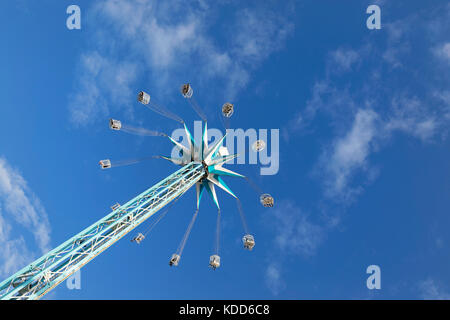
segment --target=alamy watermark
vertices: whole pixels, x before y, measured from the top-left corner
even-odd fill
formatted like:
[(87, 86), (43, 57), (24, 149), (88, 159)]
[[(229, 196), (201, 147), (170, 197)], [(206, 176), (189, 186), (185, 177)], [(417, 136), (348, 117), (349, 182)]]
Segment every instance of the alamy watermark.
[(366, 272), (366, 273), (371, 275), (367, 278), (366, 284), (367, 288), (371, 290), (376, 289), (381, 289), (381, 270), (379, 266), (377, 265), (371, 265), (367, 267)]
[(68, 277), (66, 281), (66, 285), (69, 290), (81, 290), (81, 271), (80, 269)]
[(66, 25), (69, 30), (77, 29), (81, 29), (81, 10), (79, 6), (77, 5), (69, 5), (66, 10), (66, 13), (71, 15), (67, 18), (66, 23)]
[(377, 5), (369, 5), (366, 11), (367, 14), (372, 14), (367, 18), (366, 23), (367, 28), (371, 30), (376, 29), (381, 29), (381, 10), (379, 6)]
[[(237, 129), (226, 129), (227, 136), (225, 140), (225, 146), (230, 154), (238, 154), (237, 158), (226, 163), (231, 164), (250, 164), (254, 165), (261, 164), (260, 175), (274, 175), (278, 173), (279, 169), (279, 129), (258, 129), (250, 128), (246, 130), (239, 128)], [(208, 145), (211, 146), (223, 137), (223, 132), (216, 128), (208, 128)], [(186, 134), (184, 128), (178, 128), (172, 132), (171, 136), (174, 140), (179, 142), (186, 146), (188, 145)], [(202, 134), (203, 130), (201, 121), (195, 121), (193, 135), (194, 139), (198, 144), (202, 139)], [(252, 145), (258, 140), (263, 140), (266, 144), (266, 148), (258, 152), (252, 151)], [(175, 158), (179, 157), (179, 148), (175, 146), (172, 150), (171, 157)]]

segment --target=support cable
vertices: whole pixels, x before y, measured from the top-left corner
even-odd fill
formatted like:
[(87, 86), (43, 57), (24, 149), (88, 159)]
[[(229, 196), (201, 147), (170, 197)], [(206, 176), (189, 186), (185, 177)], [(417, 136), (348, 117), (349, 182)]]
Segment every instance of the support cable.
[(149, 227), (147, 229), (144, 234), (144, 236), (148, 236), (146, 235), (157, 225), (159, 221), (161, 221), (163, 217), (167, 214), (172, 206), (178, 201), (181, 196), (178, 196), (175, 200), (171, 202), (164, 212), (160, 214), (156, 220), (151, 223)]
[(237, 198), (236, 199), (237, 205), (241, 220), (244, 230), (245, 234), (250, 234), (246, 220), (242, 206), (242, 205), (241, 201)]
[(145, 105), (146, 106), (153, 111), (165, 117), (176, 121), (183, 124), (184, 122), (182, 118), (170, 111), (166, 108), (152, 101)]
[(155, 156), (151, 156), (134, 159), (122, 160), (115, 161), (111, 161), (111, 167), (118, 167), (130, 165), (138, 163), (146, 160), (153, 159), (158, 159), (162, 157), (158, 155), (153, 155)]
[(228, 129), (230, 128), (230, 118), (226, 117), (221, 117), (224, 118), (225, 128)]
[(249, 184), (254, 191), (259, 194), (259, 195), (263, 193), (262, 189), (251, 179), (247, 176), (246, 175), (245, 179)]
[(126, 125), (122, 124), (120, 130), (131, 134), (143, 136), (163, 136), (163, 137), (167, 136), (167, 134), (160, 132), (143, 128)]
[(188, 238), (192, 228), (194, 224), (198, 214), (198, 210), (197, 208), (186, 231), (177, 249), (176, 253), (181, 257), (183, 251)]
[(216, 234), (215, 249), (214, 251), (216, 255), (219, 255), (220, 237), (220, 226), (221, 212), (219, 208), (218, 212), (216, 226)]
[(193, 97), (189, 98), (188, 101), (189, 103), (193, 109), (197, 114), (205, 123), (207, 120), (206, 116), (203, 110), (197, 102)]
[(224, 117), (221, 110), (219, 108), (218, 115), (219, 117), (223, 127), (224, 127), (225, 131), (230, 128), (230, 119), (226, 117)]

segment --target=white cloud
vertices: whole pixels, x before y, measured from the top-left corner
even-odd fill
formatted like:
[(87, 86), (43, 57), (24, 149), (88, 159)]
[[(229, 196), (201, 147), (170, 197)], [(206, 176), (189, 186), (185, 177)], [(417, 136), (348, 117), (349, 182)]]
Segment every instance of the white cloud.
[[(137, 70), (137, 65), (126, 61), (120, 62), (113, 59), (102, 56), (96, 51), (85, 54), (82, 55), (80, 64), (81, 74), (79, 74), (78, 83), (79, 90), (70, 96), (69, 107), (72, 122), (77, 125), (85, 125), (93, 122), (96, 118), (108, 116), (109, 112), (119, 107), (126, 107), (130, 105), (129, 101), (133, 101), (132, 96), (133, 91), (130, 86), (136, 78)], [(107, 106), (109, 101), (114, 101), (113, 108)]]
[(308, 216), (302, 212), (300, 208), (296, 206), (291, 202), (286, 200), (278, 203), (270, 216), (271, 220), (276, 232), (275, 241), (276, 245), (284, 252), (288, 254), (299, 254), (305, 256), (309, 256), (315, 254), (317, 248), (322, 241), (324, 236), (322, 227), (310, 221)]
[(347, 71), (351, 70), (352, 66), (360, 60), (360, 53), (352, 49), (348, 49), (340, 48), (330, 53), (330, 67), (337, 70), (338, 71)]
[(439, 126), (439, 121), (433, 113), (427, 106), (423, 105), (423, 102), (416, 97), (394, 96), (391, 106), (392, 104), (392, 111), (385, 125), (385, 130), (389, 131), (398, 130), (407, 133), (424, 141), (430, 140), (435, 134)]
[(378, 116), (373, 110), (368, 110), (360, 109), (356, 114), (351, 128), (344, 136), (336, 139), (332, 145), (331, 152), (327, 151), (322, 155), (321, 164), (321, 168), (325, 168), (325, 183), (328, 196), (336, 197), (335, 196), (347, 198), (356, 191), (348, 188), (349, 181), (355, 170), (366, 168), (367, 162), (367, 158), (371, 151), (371, 143), (377, 134), (377, 122)]
[(15, 233), (16, 230), (11, 223), (13, 221), (33, 234), (35, 240), (41, 252), (45, 252), (49, 250), (50, 240), (50, 227), (47, 215), (39, 200), (35, 195), (28, 187), (27, 183), (17, 170), (11, 167), (4, 158), (0, 158), (0, 263), (0, 274), (4, 276), (13, 271), (21, 267), (33, 257), (26, 244), (24, 237)]
[[(345, 202), (353, 200), (362, 190), (361, 182), (352, 185), (352, 178), (359, 173), (365, 173), (367, 178), (362, 180), (362, 184), (370, 182), (376, 177), (378, 170), (369, 164), (368, 159), (372, 153), (379, 150), (380, 143), (387, 142), (396, 132), (402, 132), (425, 142), (432, 141), (448, 121), (449, 110), (448, 106), (444, 106), (432, 108), (417, 97), (410, 97), (399, 93), (393, 97), (388, 110), (380, 108), (380, 114), (370, 109), (358, 109), (350, 127), (344, 134), (334, 138), (332, 142), (325, 147), (315, 171), (322, 180), (325, 187), (325, 196)], [(328, 100), (322, 100), (323, 94), (313, 94), (313, 105), (323, 111), (330, 106), (326, 106)], [(435, 98), (442, 100), (446, 98), (442, 91), (439, 95), (435, 94)], [(336, 93), (346, 99), (351, 100), (345, 93)], [(347, 111), (351, 112), (354, 107), (349, 107)], [(332, 99), (335, 103), (340, 99)], [(348, 102), (354, 106), (356, 102)], [(373, 104), (365, 102), (366, 106)], [(340, 115), (333, 115), (334, 119)]]
[(305, 131), (314, 119), (318, 112), (324, 112), (330, 114), (336, 118), (342, 115), (342, 111), (351, 112), (357, 108), (350, 93), (348, 88), (339, 88), (335, 85), (333, 76), (340, 75), (346, 72), (352, 71), (356, 65), (360, 64), (362, 57), (370, 53), (370, 46), (364, 46), (358, 50), (341, 47), (328, 53), (325, 65), (325, 78), (315, 82), (311, 90), (311, 94), (303, 109), (298, 112), (289, 122), (284, 133), (285, 140), (288, 140), (290, 135), (297, 132)]
[[(82, 55), (78, 77), (77, 90), (73, 93), (69, 107), (75, 124), (89, 124), (110, 111), (110, 105), (115, 104), (120, 109), (127, 105), (124, 101), (135, 101), (130, 96), (130, 86), (141, 77), (149, 80), (153, 89), (161, 96), (187, 81), (210, 87), (212, 82), (221, 88), (220, 93), (232, 100), (239, 91), (247, 85), (250, 79), (250, 72), (271, 54), (283, 47), (286, 37), (293, 28), (281, 14), (276, 14), (268, 9), (249, 10), (245, 9), (230, 11), (225, 24), (216, 24), (213, 18), (222, 5), (210, 7), (203, 1), (186, 4), (184, 1), (177, 0), (158, 2), (114, 0), (97, 2), (89, 13), (91, 21), (102, 22), (91, 25), (94, 37), (91, 41), (96, 45), (95, 51)], [(107, 99), (113, 95), (120, 100)], [(123, 74), (117, 79), (118, 69)]]
[(270, 290), (271, 290), (272, 294), (277, 295), (279, 294), (281, 290), (285, 288), (285, 284), (283, 280), (282, 279), (280, 266), (274, 263), (270, 263), (267, 267), (265, 271), (265, 279), (266, 283)]
[[(450, 119), (450, 100), (446, 91), (448, 75), (442, 71), (443, 65), (435, 63), (430, 64), (422, 63), (425, 59), (432, 60), (434, 54), (446, 60), (450, 46), (442, 40), (446, 34), (450, 5), (446, 10), (435, 10), (424, 15), (413, 14), (405, 18), (383, 24), (387, 37), (385, 43), (371, 43), (372, 37), (356, 48), (337, 48), (328, 54), (325, 63), (325, 77), (317, 80), (311, 90), (310, 98), (302, 109), (287, 123), (285, 138), (294, 133), (310, 133), (313, 127), (312, 123), (319, 114), (325, 118), (333, 132), (333, 136), (320, 157), (315, 172), (325, 187), (325, 196), (346, 201), (363, 190), (361, 185), (374, 180), (377, 170), (367, 162), (371, 153), (378, 150), (380, 142), (385, 142), (395, 134), (403, 133), (427, 143), (435, 141), (437, 137), (444, 139), (448, 134), (448, 123)], [(433, 48), (431, 51), (411, 50), (411, 47)], [(342, 75), (344, 71), (352, 71), (351, 81)], [(363, 110), (374, 110), (368, 113)]]
[(446, 43), (434, 48), (434, 52), (436, 56), (450, 63), (450, 42), (446, 42)]
[(402, 24), (394, 24), (389, 26), (385, 29), (388, 31), (388, 35), (390, 35), (396, 40), (392, 43), (388, 43), (381, 57), (393, 68), (399, 68), (404, 67), (404, 61), (401, 59), (411, 52), (411, 44), (406, 40), (400, 44), (396, 42), (400, 40), (398, 38), (402, 37), (402, 28), (408, 28)]
[(285, 17), (278, 15), (273, 12), (266, 10), (253, 10), (246, 9), (239, 12), (237, 16), (236, 27), (233, 31), (234, 35), (232, 39), (233, 44), (232, 48), (233, 54), (243, 63), (248, 63), (252, 64), (260, 62), (274, 52), (281, 48), (287, 36), (293, 29), (293, 23), (285, 23)]
[(27, 248), (24, 238), (21, 235), (11, 240), (11, 227), (5, 220), (2, 215), (2, 212), (0, 212), (0, 274), (1, 278), (9, 276), (14, 273), (18, 271), (20, 268), (25, 266), (29, 261), (29, 259), (32, 255)]
[[(371, 155), (380, 150), (381, 145), (389, 141), (394, 134), (402, 133), (426, 143), (433, 141), (439, 135), (444, 136), (450, 117), (450, 96), (447, 91), (448, 83), (448, 76), (442, 68), (442, 64), (437, 64), (434, 55), (447, 59), (447, 47), (442, 42), (442, 38), (447, 39), (448, 27), (444, 28), (450, 12), (450, 4), (447, 11), (434, 9), (427, 15), (413, 15), (401, 20), (382, 25), (388, 37), (384, 43), (369, 36), (367, 41), (355, 48), (338, 48), (329, 52), (325, 61), (324, 77), (316, 81), (311, 89), (310, 97), (297, 114), (289, 118), (284, 135), (286, 140), (295, 133), (310, 134), (314, 129), (312, 122), (319, 118), (321, 131), (318, 135), (321, 142), (329, 131), (332, 131), (315, 167), (314, 173), (324, 188), (324, 198), (318, 205), (326, 224), (313, 226), (310, 230), (316, 229), (318, 237), (310, 236), (299, 236), (310, 232), (291, 232), (297, 229), (297, 224), (287, 217), (283, 224), (276, 220), (277, 232), (276, 242), (283, 251), (290, 247), (289, 237), (293, 235), (294, 239), (315, 239), (310, 246), (306, 240), (298, 241), (302, 244), (297, 251), (312, 252), (321, 243), (326, 231), (330, 230), (340, 223), (342, 212), (349, 203), (363, 190), (363, 186), (374, 180), (378, 174), (377, 166), (370, 162)], [(447, 294), (441, 290), (428, 286), (429, 293)], [(302, 221), (301, 211), (295, 210), (297, 214), (295, 221)], [(311, 225), (307, 219), (303, 225), (307, 228)], [(336, 201), (342, 202), (342, 208), (336, 205)], [(274, 272), (273, 278), (277, 279), (278, 273)], [(434, 25), (431, 33), (430, 24)], [(344, 72), (351, 72), (351, 76)]]
[(433, 97), (437, 100), (437, 103), (443, 111), (443, 115), (448, 121), (450, 118), (450, 91), (448, 90), (445, 90), (441, 91), (437, 91), (433, 93)]
[(265, 271), (265, 281), (267, 286), (274, 295), (277, 295), (289, 285), (283, 281), (281, 264), (285, 261), (292, 261), (301, 257), (308, 258), (316, 254), (317, 249), (324, 239), (325, 235), (325, 228), (318, 224), (312, 221), (310, 217), (306, 214), (293, 202), (289, 200), (282, 200), (277, 202), (276, 206), (265, 217), (266, 225), (270, 226), (275, 234), (274, 241), (274, 245), (277, 250), (268, 252), (268, 256), (269, 262)]
[(419, 284), (420, 293), (422, 298), (428, 300), (450, 300), (450, 293), (446, 291), (432, 279), (428, 279), (423, 281)]
[(377, 171), (369, 166), (368, 159), (371, 153), (377, 150), (378, 142), (389, 139), (395, 131), (401, 131), (424, 141), (429, 141), (434, 137), (441, 124), (437, 118), (416, 98), (410, 98), (403, 96), (397, 96), (392, 100), (390, 114), (384, 119), (371, 109), (359, 109), (356, 113), (352, 125), (344, 135), (336, 138), (324, 151), (320, 159), (318, 169), (319, 175), (324, 181), (326, 196), (345, 201), (350, 200), (362, 190), (360, 186), (352, 186), (352, 179), (359, 171), (367, 174), (366, 182), (370, 182), (374, 177)]
[(305, 107), (295, 114), (288, 123), (284, 132), (283, 131), (283, 136), (287, 141), (290, 135), (301, 132), (302, 133), (310, 133), (310, 126), (318, 113), (323, 113), (330, 116), (330, 124), (339, 123), (342, 117), (347, 114), (351, 114), (357, 107), (352, 97), (347, 88), (337, 88), (329, 79), (326, 79), (315, 82), (311, 92), (311, 96), (306, 102)]

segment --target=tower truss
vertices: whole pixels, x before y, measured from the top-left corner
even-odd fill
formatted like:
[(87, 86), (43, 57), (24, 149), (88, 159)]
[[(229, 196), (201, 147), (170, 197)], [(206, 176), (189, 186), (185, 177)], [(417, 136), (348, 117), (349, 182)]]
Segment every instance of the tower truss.
[[(180, 250), (172, 256), (169, 265), (177, 266), (188, 236), (198, 212), (202, 195), (206, 190), (214, 202), (218, 210), (216, 249), (214, 253), (210, 258), (210, 266), (214, 269), (220, 266), (220, 258), (218, 254), (220, 223), (220, 208), (215, 187), (220, 188), (238, 200), (239, 209), (246, 233), (242, 239), (245, 249), (252, 250), (255, 244), (254, 237), (248, 233), (239, 200), (223, 179), (225, 176), (246, 178), (240, 174), (223, 167), (223, 165), (237, 157), (237, 154), (229, 154), (229, 150), (223, 146), (226, 134), (212, 145), (208, 144), (208, 132), (206, 118), (199, 107), (195, 102), (194, 108), (196, 112), (203, 116), (205, 121), (200, 141), (196, 142), (183, 121), (187, 141), (186, 145), (165, 134), (154, 131), (122, 125), (121, 121), (110, 119), (109, 125), (111, 129), (156, 136), (165, 136), (175, 145), (179, 152), (179, 156), (158, 156), (182, 167), (180, 169), (123, 205), (116, 205), (112, 207), (112, 212), (87, 228), (0, 283), (0, 300), (20, 300), (39, 299), (94, 258), (167, 205), (178, 198), (195, 185), (197, 199), (196, 203), (197, 209), (180, 245)], [(150, 105), (153, 110), (173, 120), (180, 121), (178, 117), (160, 106), (150, 103), (150, 95), (141, 91), (138, 96), (138, 101), (145, 105)], [(261, 200), (264, 206), (268, 207), (273, 206), (273, 198), (267, 194), (263, 194)], [(187, 84), (182, 87), (183, 96), (190, 99), (192, 95), (192, 88)], [(107, 169), (112, 167), (111, 161), (107, 159), (100, 161), (101, 169)], [(145, 236), (140, 234), (139, 240), (138, 244)]]
[(0, 283), (0, 300), (16, 300), (39, 299), (52, 289), (113, 244), (153, 215), (172, 201), (182, 195), (204, 177), (206, 172), (201, 162), (190, 162), (177, 171), (123, 205), (116, 208), (109, 214), (27, 266), (7, 279)]

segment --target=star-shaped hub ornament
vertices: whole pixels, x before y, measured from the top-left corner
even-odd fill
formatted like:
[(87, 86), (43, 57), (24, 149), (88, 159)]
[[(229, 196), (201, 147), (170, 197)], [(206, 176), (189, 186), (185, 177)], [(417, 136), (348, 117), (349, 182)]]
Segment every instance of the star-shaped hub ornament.
[(191, 162), (197, 162), (202, 163), (205, 170), (205, 175), (200, 181), (196, 183), (197, 203), (197, 210), (199, 206), (205, 188), (210, 195), (219, 210), (220, 208), (215, 188), (217, 186), (236, 198), (236, 196), (223, 180), (223, 176), (244, 177), (244, 176), (223, 167), (224, 164), (237, 157), (237, 154), (230, 155), (227, 148), (223, 146), (226, 134), (211, 147), (208, 144), (207, 122), (205, 122), (200, 144), (198, 145), (184, 123), (184, 128), (187, 136), (188, 146), (179, 143), (169, 136), (170, 141), (180, 149), (180, 157), (173, 157), (161, 156), (177, 165), (184, 166)]

